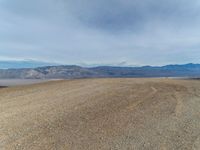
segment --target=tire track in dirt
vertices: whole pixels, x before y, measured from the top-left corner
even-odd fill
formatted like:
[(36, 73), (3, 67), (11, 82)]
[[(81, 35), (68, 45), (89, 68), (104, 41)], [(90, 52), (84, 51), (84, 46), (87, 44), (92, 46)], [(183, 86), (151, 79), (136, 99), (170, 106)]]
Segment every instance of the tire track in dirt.
[(183, 98), (182, 98), (180, 93), (176, 91), (174, 94), (175, 98), (177, 102), (176, 106), (175, 111), (176, 116), (178, 117), (182, 114), (184, 107), (183, 109), (184, 105), (183, 102)]
[(144, 100), (139, 100), (135, 102), (127, 107), (128, 110), (132, 110), (138, 106), (139, 105), (145, 102), (147, 98), (148, 98), (156, 94), (158, 91), (155, 87), (151, 86), (149, 90), (152, 91), (144, 97)]
[(154, 87), (152, 85), (151, 89), (153, 90), (152, 94), (155, 94), (159, 91)]

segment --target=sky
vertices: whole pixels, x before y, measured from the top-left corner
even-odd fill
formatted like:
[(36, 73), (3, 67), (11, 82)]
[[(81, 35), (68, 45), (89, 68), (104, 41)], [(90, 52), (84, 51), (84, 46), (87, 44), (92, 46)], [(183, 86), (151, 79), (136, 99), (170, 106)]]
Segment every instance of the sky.
[(34, 60), (57, 63), (68, 64), (95, 65), (94, 64), (104, 65), (108, 64), (119, 65), (134, 65), (132, 66), (149, 65), (182, 64), (187, 63), (200, 63), (200, 0), (106, 0), (0, 0), (0, 60)]

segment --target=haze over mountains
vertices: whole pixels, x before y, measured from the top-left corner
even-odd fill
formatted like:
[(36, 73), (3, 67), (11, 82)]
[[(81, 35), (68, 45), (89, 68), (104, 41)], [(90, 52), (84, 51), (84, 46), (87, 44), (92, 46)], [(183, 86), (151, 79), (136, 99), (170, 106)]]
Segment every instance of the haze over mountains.
[[(53, 66), (53, 64), (47, 63), (34, 63), (28, 62), (30, 63), (24, 62), (19, 63), (15, 64), (15, 69), (13, 65), (12, 69), (0, 69), (0, 79), (65, 79), (86, 78), (109, 77), (200, 77), (200, 64), (194, 64), (174, 65), (170, 65), (159, 67), (152, 66), (134, 67), (116, 67), (110, 66), (88, 67), (84, 67), (73, 65), (63, 65)], [(0, 67), (3, 68), (11, 68), (7, 66), (12, 66), (12, 63), (8, 63), (8, 64), (0, 62)], [(36, 67), (38, 66), (43, 66), (41, 67)]]
[(56, 63), (52, 63), (39, 61), (31, 60), (19, 60), (21, 61), (17, 60), (19, 61), (15, 60), (1, 60), (0, 63), (0, 69), (11, 69), (16, 68), (14, 69), (21, 68), (34, 68), (38, 67), (47, 66), (56, 65)]

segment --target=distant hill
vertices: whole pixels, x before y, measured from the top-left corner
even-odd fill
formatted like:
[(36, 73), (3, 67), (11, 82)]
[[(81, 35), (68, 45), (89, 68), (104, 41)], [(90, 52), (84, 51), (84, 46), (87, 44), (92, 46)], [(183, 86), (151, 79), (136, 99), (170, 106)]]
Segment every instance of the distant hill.
[(56, 65), (55, 63), (51, 63), (38, 61), (30, 60), (14, 61), (10, 61), (6, 60), (4, 61), (0, 61), (0, 69), (9, 69), (16, 68), (14, 69), (23, 68), (34, 68), (38, 67), (47, 66)]
[(64, 79), (85, 78), (107, 77), (200, 77), (200, 64), (187, 64), (183, 65), (170, 65), (159, 67), (146, 66), (140, 67), (115, 67), (107, 66), (93, 67), (89, 68), (72, 65), (73, 66), (51, 66), (34, 68), (16, 69), (0, 69), (0, 79), (12, 79), (10, 78), (17, 79), (58, 79), (62, 78)]

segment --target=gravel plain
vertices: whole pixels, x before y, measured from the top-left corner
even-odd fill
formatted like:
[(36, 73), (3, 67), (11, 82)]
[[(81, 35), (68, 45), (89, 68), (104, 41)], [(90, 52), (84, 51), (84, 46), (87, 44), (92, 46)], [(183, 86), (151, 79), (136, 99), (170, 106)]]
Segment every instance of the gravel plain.
[(194, 80), (158, 79), (80, 79), (78, 80), (67, 80), (53, 81), (31, 85), (27, 85), (5, 88), (0, 88), (0, 150), (200, 150), (200, 80)]

